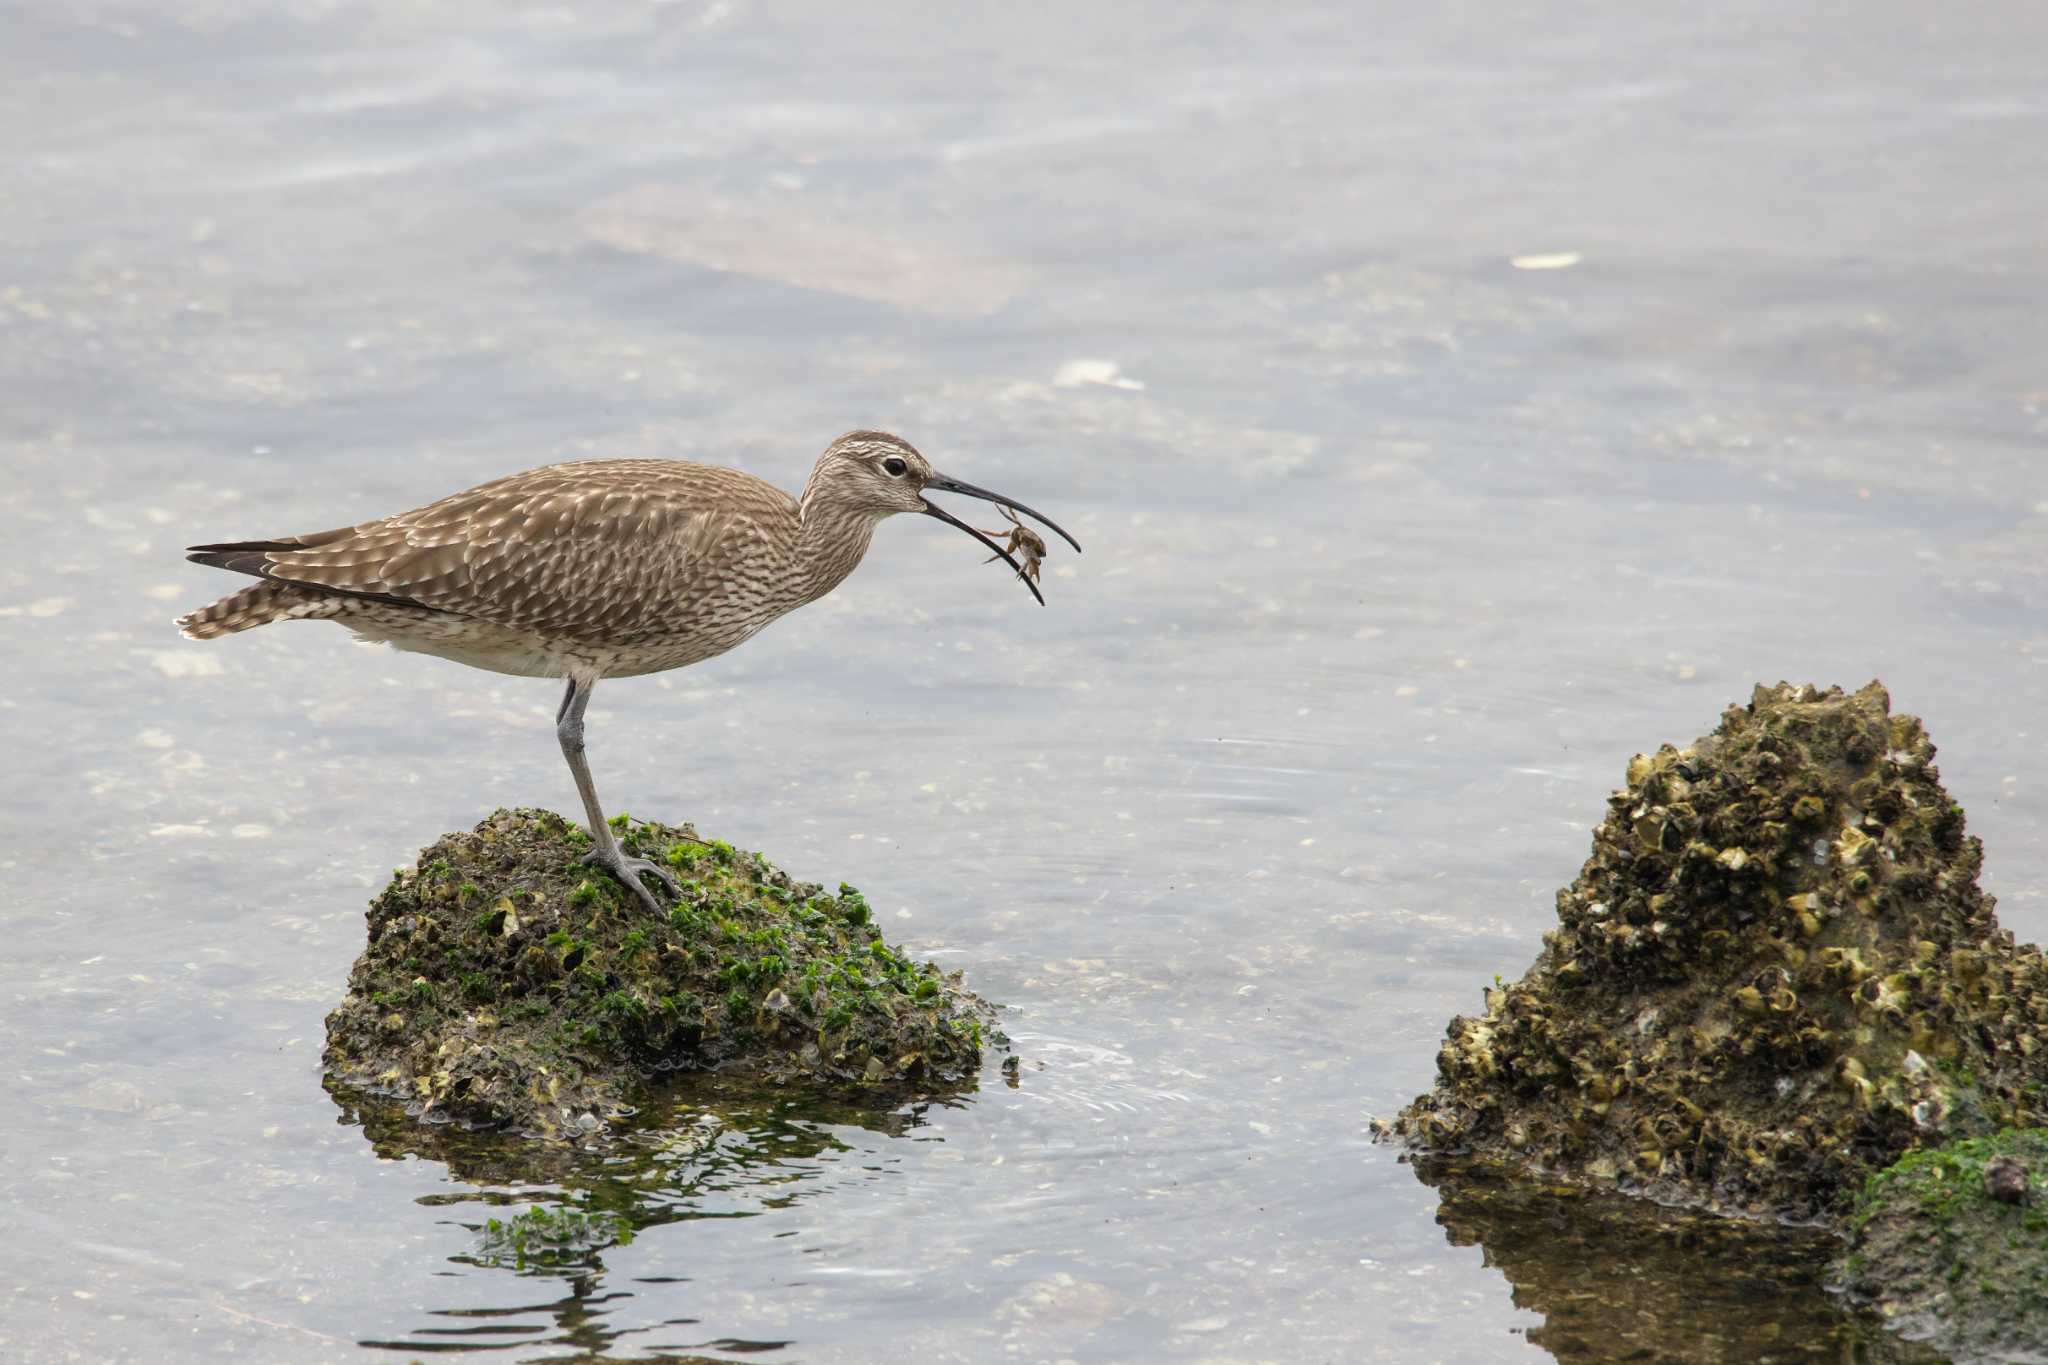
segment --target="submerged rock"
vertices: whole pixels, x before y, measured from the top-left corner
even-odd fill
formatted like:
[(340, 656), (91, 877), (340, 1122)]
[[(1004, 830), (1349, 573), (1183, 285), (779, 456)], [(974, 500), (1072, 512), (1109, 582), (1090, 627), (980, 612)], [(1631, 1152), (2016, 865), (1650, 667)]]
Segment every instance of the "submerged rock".
[(352, 969), (347, 996), (327, 1020), (326, 1066), (333, 1081), (400, 1098), (418, 1120), (463, 1122), (581, 1140), (599, 1135), (624, 1116), (656, 1077), (693, 1070), (891, 1098), (970, 1085), (980, 1070), (983, 1041), (1008, 1042), (992, 1027), (993, 1008), (932, 965), (914, 963), (884, 942), (862, 895), (843, 884), (836, 896), (792, 879), (759, 856), (654, 823), (614, 821), (629, 854), (662, 859), (684, 881), (683, 902), (656, 921), (609, 876), (579, 863), (588, 835), (548, 811), (501, 809), (469, 832), (448, 835), (422, 853), (415, 869), (400, 871), (369, 907), (367, 947)]
[(1438, 1057), (1438, 1085), (1401, 1113), (1394, 1130), (1419, 1149), (1494, 1157), (1565, 1177), (1731, 1212), (1829, 1221), (1845, 1214), (1869, 1175), (1919, 1147), (2048, 1120), (2048, 1054), (2039, 1037), (2048, 1013), (2048, 965), (2033, 947), (2016, 947), (1976, 883), (1983, 853), (1933, 768), (1934, 747), (1916, 718), (1891, 714), (1887, 693), (1875, 682), (1854, 694), (1787, 685), (1757, 688), (1749, 706), (1730, 708), (1711, 736), (1633, 759), (1577, 881), (1557, 894), (1558, 925), (1523, 979), (1487, 991), (1484, 1015), (1453, 1019)]
[(1869, 1181), (1851, 1221), (1851, 1245), (1841, 1264), (1841, 1282), (1852, 1300), (1874, 1305), (1903, 1333), (1923, 1340), (1959, 1360), (2038, 1360), (2048, 1357), (2048, 1132), (2030, 1129), (1965, 1140), (1909, 1155)]

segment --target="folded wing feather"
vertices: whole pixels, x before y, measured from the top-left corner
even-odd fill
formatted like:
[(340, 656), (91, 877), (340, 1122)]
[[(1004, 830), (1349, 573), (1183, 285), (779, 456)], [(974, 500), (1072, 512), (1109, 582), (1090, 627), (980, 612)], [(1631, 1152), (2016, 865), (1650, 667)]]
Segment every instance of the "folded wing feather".
[(731, 557), (741, 524), (796, 516), (790, 496), (739, 471), (678, 461), (589, 461), (525, 471), (388, 518), (310, 535), (192, 548), (193, 560), (309, 588), (463, 615), (552, 634), (619, 639), (654, 629)]

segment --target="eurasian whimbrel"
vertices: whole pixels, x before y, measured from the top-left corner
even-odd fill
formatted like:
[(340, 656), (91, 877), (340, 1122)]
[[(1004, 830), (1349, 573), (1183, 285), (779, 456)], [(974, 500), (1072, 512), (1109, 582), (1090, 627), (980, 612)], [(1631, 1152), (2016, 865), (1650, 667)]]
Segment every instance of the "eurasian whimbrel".
[(637, 874), (650, 874), (676, 895), (677, 880), (658, 863), (624, 856), (603, 815), (584, 754), (584, 714), (596, 681), (684, 667), (734, 648), (779, 617), (830, 592), (861, 562), (878, 522), (900, 512), (924, 513), (968, 532), (1024, 575), (1004, 548), (924, 498), (929, 491), (954, 492), (1026, 513), (1080, 548), (1062, 528), (1014, 499), (941, 475), (909, 443), (886, 433), (856, 430), (833, 441), (819, 458), (799, 499), (738, 470), (677, 460), (611, 459), (556, 464), (510, 475), (398, 515), (308, 535), (190, 547), (187, 558), (264, 580), (178, 619), (185, 636), (206, 640), (281, 620), (332, 618), (359, 637), (505, 674), (567, 679), (556, 731), (588, 818), (593, 847), (585, 860), (607, 869), (659, 914), (662, 908)]

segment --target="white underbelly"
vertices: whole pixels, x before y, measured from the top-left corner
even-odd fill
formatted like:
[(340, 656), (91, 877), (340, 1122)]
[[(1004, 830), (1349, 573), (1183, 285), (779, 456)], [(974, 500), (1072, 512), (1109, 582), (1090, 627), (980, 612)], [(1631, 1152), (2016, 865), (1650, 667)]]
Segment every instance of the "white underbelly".
[(692, 633), (689, 637), (631, 645), (602, 645), (545, 636), (468, 617), (358, 600), (334, 618), (360, 641), (435, 656), (471, 667), (507, 675), (558, 678), (573, 674), (596, 677), (634, 676), (680, 668), (727, 651), (753, 635), (768, 622), (732, 623)]

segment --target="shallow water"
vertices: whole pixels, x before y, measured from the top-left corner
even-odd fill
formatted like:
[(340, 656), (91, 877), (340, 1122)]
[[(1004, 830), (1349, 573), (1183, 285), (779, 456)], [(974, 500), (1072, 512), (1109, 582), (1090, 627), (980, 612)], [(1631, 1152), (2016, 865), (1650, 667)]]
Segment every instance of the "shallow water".
[[(1884, 681), (1943, 747), (1943, 777), (1988, 845), (1987, 883), (2022, 939), (2048, 932), (2048, 547), (2045, 10), (2010, 2), (1942, 16), (1898, 1), (1655, 15), (1638, 6), (1240, 7), (1143, 4), (981, 13), (710, 1), (605, 8), (111, 2), (0, 14), (0, 536), (0, 710), (13, 776), (0, 790), (0, 1038), (13, 1100), (0, 1130), (0, 1352), (13, 1359), (358, 1360), (451, 1351), (780, 1361), (1698, 1358), (1697, 1319), (1588, 1310), (1680, 1289), (1757, 1314), (1785, 1359), (1871, 1349), (1812, 1282), (1813, 1247), (1682, 1237), (1618, 1275), (1540, 1199), (1470, 1202), (1369, 1143), (1366, 1124), (1426, 1086), (1446, 1019), (1525, 966), (1631, 752), (1696, 736), (1757, 680)], [(828, 437), (856, 424), (901, 430), (946, 470), (1044, 507), (1089, 547), (1048, 564), (1046, 610), (941, 527), (889, 525), (851, 582), (725, 659), (600, 689), (590, 715), (594, 769), (611, 807), (695, 822), (808, 877), (859, 884), (892, 935), (1009, 1005), (1021, 1080), (895, 1116), (691, 1096), (668, 1141), (613, 1170), (396, 1138), (320, 1087), (320, 1025), (360, 944), (366, 895), (421, 845), (501, 804), (575, 805), (551, 732), (553, 687), (360, 648), (326, 625), (187, 644), (167, 620), (232, 585), (178, 557), (186, 542), (311, 530), (393, 510), (544, 459), (623, 453), (709, 457), (795, 487)], [(525, 1274), (477, 1254), (494, 1205), (596, 1199), (640, 1230), (581, 1266)]]

